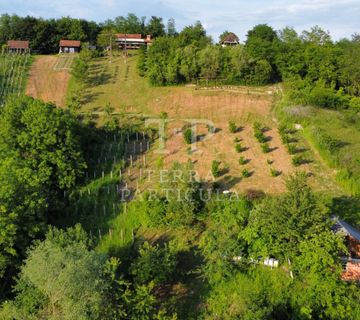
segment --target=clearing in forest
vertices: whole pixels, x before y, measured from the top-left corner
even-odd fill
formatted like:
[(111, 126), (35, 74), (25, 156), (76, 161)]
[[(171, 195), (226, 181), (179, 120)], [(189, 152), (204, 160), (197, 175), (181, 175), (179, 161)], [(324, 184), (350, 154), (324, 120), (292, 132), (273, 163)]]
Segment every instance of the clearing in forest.
[[(175, 161), (183, 162), (191, 160), (201, 179), (213, 181), (210, 174), (213, 160), (221, 161), (221, 176), (216, 179), (221, 188), (241, 192), (250, 189), (262, 190), (268, 193), (279, 193), (285, 191), (284, 177), (298, 170), (304, 171), (311, 175), (310, 183), (318, 190), (322, 190), (324, 185), (334, 192), (339, 192), (333, 181), (331, 173), (317, 161), (310, 161), (296, 168), (291, 161), (293, 157), (281, 141), (276, 120), (273, 116), (272, 109), (276, 87), (251, 88), (241, 87), (204, 89), (193, 86), (159, 87), (150, 86), (147, 80), (138, 75), (136, 67), (137, 56), (129, 57), (116, 56), (110, 62), (108, 58), (99, 58), (92, 61), (87, 88), (83, 93), (83, 112), (96, 114), (100, 121), (106, 113), (105, 106), (112, 106), (113, 116), (132, 118), (158, 118), (165, 112), (169, 121), (166, 127), (166, 154), (160, 155), (155, 152), (158, 142), (153, 145), (151, 150), (146, 153), (146, 166), (142, 157), (138, 157), (135, 168), (158, 170), (161, 162), (161, 169), (169, 169)], [(184, 127), (190, 119), (213, 122), (217, 132), (210, 138), (203, 140), (208, 131), (206, 125), (196, 125), (198, 139), (196, 151), (191, 151), (191, 147), (185, 143), (183, 135)], [(260, 144), (254, 137), (253, 124), (256, 120), (268, 129), (264, 132), (271, 152), (264, 153)], [(129, 185), (135, 184), (144, 189), (159, 182), (154, 180), (148, 183), (140, 181), (136, 170), (132, 170), (128, 180)], [(240, 129), (235, 133), (230, 133), (228, 127), (229, 121), (234, 121)], [(135, 159), (136, 155), (131, 153), (131, 146), (127, 153), (128, 163), (131, 157)], [(235, 147), (240, 142), (243, 151), (238, 152)], [(275, 177), (271, 174), (272, 169), (281, 173)], [(250, 173), (250, 177), (244, 177), (244, 168)], [(245, 159), (245, 164), (238, 163), (241, 156)], [(300, 147), (304, 149), (309, 148), (306, 144)]]
[(70, 76), (69, 70), (73, 57), (71, 56), (67, 57), (61, 56), (37, 56), (30, 69), (26, 90), (26, 94), (35, 98), (41, 99), (45, 101), (54, 103), (61, 108), (65, 106), (68, 83)]

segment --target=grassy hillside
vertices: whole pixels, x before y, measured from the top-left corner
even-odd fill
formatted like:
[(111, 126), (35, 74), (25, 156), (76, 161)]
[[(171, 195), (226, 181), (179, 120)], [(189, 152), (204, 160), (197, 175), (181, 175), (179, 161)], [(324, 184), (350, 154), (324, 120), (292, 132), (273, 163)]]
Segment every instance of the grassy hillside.
[(359, 138), (360, 130), (360, 115), (353, 111), (339, 111), (320, 108), (299, 106), (297, 107), (282, 107), (282, 116), (285, 122), (288, 121), (301, 124), (304, 128), (304, 135), (309, 142), (311, 146), (321, 157), (326, 164), (334, 169), (334, 173), (338, 182), (348, 192), (354, 195), (360, 195), (360, 142)]
[[(221, 161), (222, 175), (216, 179), (223, 189), (229, 189), (242, 192), (248, 189), (259, 189), (271, 193), (284, 192), (283, 178), (294, 171), (303, 170), (313, 174), (310, 181), (317, 190), (334, 193), (342, 193), (334, 182), (333, 173), (318, 161), (318, 157), (309, 151), (304, 153), (309, 161), (296, 168), (292, 163), (293, 156), (287, 150), (287, 146), (282, 143), (278, 131), (278, 124), (272, 113), (272, 108), (278, 87), (253, 87), (231, 86), (210, 88), (193, 86), (154, 87), (149, 85), (148, 80), (139, 76), (137, 70), (137, 58), (136, 54), (127, 58), (120, 56), (96, 58), (91, 61), (88, 81), (80, 86), (70, 79), (69, 100), (73, 96), (79, 96), (82, 103), (81, 113), (96, 120), (98, 124), (102, 124), (112, 118), (116, 118), (119, 123), (123, 125), (136, 121), (144, 131), (144, 120), (159, 117), (165, 113), (168, 117), (166, 146), (168, 153), (162, 156), (153, 152), (156, 148), (157, 142), (152, 151), (146, 154), (148, 166), (153, 169), (158, 167), (157, 163), (162, 162), (162, 168), (169, 168), (174, 161), (185, 162), (190, 159), (203, 180), (210, 180), (212, 161)], [(184, 141), (182, 132), (187, 120), (192, 119), (203, 121), (196, 128), (199, 139), (196, 152), (191, 151), (189, 146)], [(269, 152), (263, 152), (261, 145), (254, 137), (253, 122), (258, 122), (267, 128), (266, 136), (270, 150)], [(209, 133), (206, 125), (207, 121), (212, 122), (217, 131), (208, 141), (201, 138)], [(235, 133), (229, 133), (229, 121), (234, 121), (240, 129)], [(245, 168), (252, 175), (248, 178), (241, 177)], [(281, 174), (273, 178), (272, 170), (277, 170)], [(299, 150), (309, 150), (308, 146), (304, 143)], [(236, 143), (241, 145), (241, 152), (236, 150)], [(245, 164), (239, 164), (239, 158), (244, 158)]]

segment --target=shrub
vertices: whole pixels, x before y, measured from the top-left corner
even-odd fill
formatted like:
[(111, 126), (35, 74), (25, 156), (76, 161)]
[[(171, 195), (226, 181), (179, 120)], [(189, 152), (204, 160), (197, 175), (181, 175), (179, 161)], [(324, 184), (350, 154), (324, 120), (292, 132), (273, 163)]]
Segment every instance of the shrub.
[(295, 156), (292, 159), (292, 164), (296, 167), (297, 167), (304, 163), (304, 159), (303, 156), (299, 155)]
[(263, 143), (267, 142), (266, 141), (266, 137), (262, 131), (258, 131), (257, 133), (256, 131), (254, 135), (258, 142)]
[(341, 91), (337, 91), (331, 88), (327, 88), (319, 84), (314, 88), (313, 88), (308, 98), (310, 104), (321, 107), (330, 108), (343, 108), (349, 106), (349, 101), (348, 97), (344, 96)]
[(215, 178), (220, 176), (221, 174), (220, 166), (221, 162), (219, 161), (214, 160), (213, 159), (212, 164), (211, 170), (212, 174)]
[(244, 158), (243, 156), (239, 158), (239, 164), (242, 165), (246, 164), (247, 163), (247, 159), (246, 161), (245, 156)]
[(241, 141), (242, 140), (238, 137), (235, 137), (234, 142), (237, 143)]
[(233, 121), (229, 121), (229, 124), (228, 125), (230, 133), (236, 133), (238, 130), (238, 128), (235, 122)]
[(192, 144), (193, 140), (193, 133), (191, 128), (187, 128), (183, 133), (184, 139), (187, 145), (188, 144)]
[(280, 136), (283, 144), (289, 144), (291, 141), (291, 139), (289, 135), (285, 133), (281, 133)]
[(272, 177), (276, 177), (280, 175), (281, 173), (281, 172), (273, 168), (270, 169), (270, 174)]
[(312, 133), (317, 142), (322, 149), (327, 151), (331, 153), (335, 153), (336, 152), (343, 146), (343, 142), (335, 139), (328, 135), (323, 129), (319, 128), (312, 128)]
[(273, 160), (269, 159), (267, 159), (267, 164), (269, 165), (271, 165), (275, 162)]
[(271, 151), (270, 147), (268, 143), (262, 143), (261, 146), (263, 153), (269, 153)]
[(257, 122), (254, 122), (253, 127), (254, 131), (256, 132), (260, 131), (261, 133), (263, 130), (263, 125), (262, 127), (261, 123)]
[(251, 176), (251, 174), (249, 170), (247, 169), (243, 169), (242, 172), (242, 176), (245, 178), (247, 178)]
[(235, 148), (236, 152), (241, 153), (243, 149), (241, 144), (239, 143), (238, 142), (235, 146)]
[(157, 284), (162, 283), (166, 281), (171, 278), (171, 276), (175, 270), (177, 263), (177, 257), (172, 245), (165, 245), (163, 248), (158, 245), (152, 245), (146, 242), (139, 248), (139, 255), (131, 265), (130, 268), (130, 272), (134, 278), (137, 283), (146, 283), (152, 281)]
[(289, 154), (292, 155), (296, 154), (297, 150), (296, 145), (292, 144), (287, 144), (287, 149)]
[(349, 106), (354, 109), (358, 111), (359, 109), (360, 111), (360, 98), (358, 97), (353, 97), (350, 101)]

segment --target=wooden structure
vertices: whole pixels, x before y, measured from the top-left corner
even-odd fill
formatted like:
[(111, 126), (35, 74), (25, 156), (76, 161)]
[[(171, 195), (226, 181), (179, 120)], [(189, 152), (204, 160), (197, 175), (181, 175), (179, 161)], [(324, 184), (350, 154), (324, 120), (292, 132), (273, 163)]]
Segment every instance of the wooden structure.
[(332, 229), (337, 234), (339, 234), (344, 237), (345, 244), (346, 244), (349, 251), (349, 256), (341, 258), (344, 266), (344, 270), (342, 275), (342, 279), (346, 281), (360, 281), (360, 232), (352, 226), (346, 222), (334, 216), (333, 221), (335, 222)]
[(60, 40), (59, 47), (60, 47), (59, 52), (60, 53), (76, 53), (80, 52), (81, 42), (77, 40)]
[(152, 39), (151, 35), (146, 35), (148, 36), (144, 37), (140, 34), (117, 34), (115, 40), (115, 42), (119, 48), (119, 49), (126, 50), (131, 50), (138, 49), (142, 46), (150, 46), (152, 43)]
[(222, 39), (221, 44), (223, 47), (230, 46), (236, 46), (240, 44), (240, 42), (238, 36), (231, 32), (230, 32)]
[(8, 52), (26, 53), (30, 52), (29, 45), (29, 41), (15, 40), (9, 40), (7, 43), (7, 48)]

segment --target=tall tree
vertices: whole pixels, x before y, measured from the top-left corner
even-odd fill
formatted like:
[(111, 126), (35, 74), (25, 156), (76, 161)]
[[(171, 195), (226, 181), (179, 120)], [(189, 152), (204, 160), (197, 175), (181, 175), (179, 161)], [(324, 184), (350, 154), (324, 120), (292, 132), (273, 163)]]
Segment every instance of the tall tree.
[(154, 16), (153, 15), (146, 25), (146, 27), (145, 29), (147, 34), (148, 34), (155, 38), (157, 37), (164, 36), (165, 34), (165, 26), (164, 26), (162, 18)]

